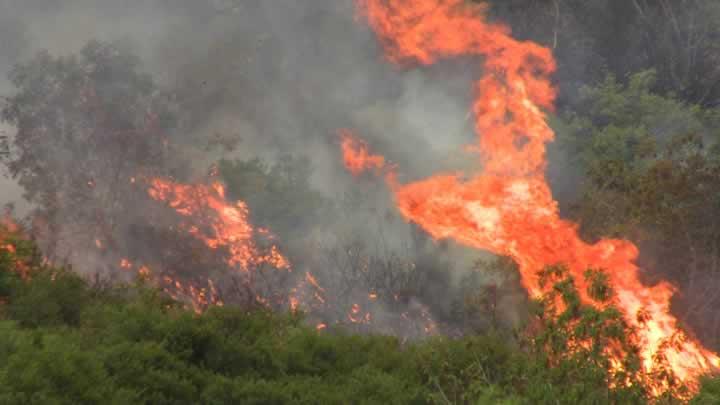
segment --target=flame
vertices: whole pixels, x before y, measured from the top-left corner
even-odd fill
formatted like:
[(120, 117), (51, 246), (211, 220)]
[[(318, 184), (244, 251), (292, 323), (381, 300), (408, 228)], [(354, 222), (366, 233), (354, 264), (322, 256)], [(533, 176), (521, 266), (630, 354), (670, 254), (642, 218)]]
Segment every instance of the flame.
[[(291, 271), (289, 260), (282, 254), (277, 246), (261, 247), (257, 242), (260, 237), (271, 242), (275, 237), (266, 229), (257, 229), (250, 223), (247, 205), (243, 201), (231, 202), (225, 198), (225, 187), (217, 181), (209, 185), (201, 184), (181, 184), (168, 179), (154, 178), (149, 181), (148, 193), (153, 199), (163, 202), (185, 219), (178, 225), (177, 229), (188, 233), (204, 243), (207, 248), (214, 250), (222, 249), (229, 254), (225, 261), (229, 268), (236, 270), (238, 274), (242, 275), (246, 283), (251, 279), (253, 271), (262, 266), (269, 266), (274, 269)], [(176, 279), (172, 273), (155, 276), (147, 266), (141, 266), (137, 272), (143, 276), (151, 278), (164, 285), (164, 290), (171, 296), (181, 301), (189, 301), (195, 311), (199, 313), (211, 305), (224, 306), (213, 279), (189, 280)], [(255, 296), (255, 301), (262, 305), (270, 305), (267, 297)], [(291, 302), (291, 310), (296, 310), (297, 306)]]
[(300, 279), (295, 287), (290, 291), (289, 302), (291, 311), (295, 312), (302, 308), (303, 310), (308, 311), (316, 310), (324, 306), (327, 302), (324, 296), (326, 290), (322, 287), (320, 285), (314, 275), (309, 271), (304, 274), (304, 278)]
[(138, 274), (143, 277), (149, 277), (150, 273), (150, 271), (148, 267), (146, 266), (141, 266), (138, 271)]
[(290, 305), (290, 309), (292, 312), (296, 312), (299, 308), (300, 303), (299, 300), (295, 296), (291, 296), (289, 299)]
[(148, 191), (151, 197), (159, 201), (164, 201), (179, 214), (186, 217), (202, 217), (206, 219), (205, 225), (209, 225), (212, 232), (202, 232), (198, 226), (190, 225), (186, 227), (188, 232), (205, 243), (211, 249), (226, 248), (231, 256), (227, 261), (230, 266), (247, 273), (251, 267), (264, 264), (268, 264), (279, 269), (290, 269), (290, 263), (280, 252), (278, 248), (274, 245), (264, 252), (255, 243), (255, 235), (268, 232), (257, 232), (250, 223), (247, 205), (240, 200), (233, 204), (225, 200), (225, 191), (222, 183), (216, 182), (209, 186), (201, 184), (191, 185), (182, 184), (167, 180), (156, 178), (151, 181), (151, 186)]
[(348, 129), (338, 131), (341, 138), (341, 147), (343, 154), (345, 167), (354, 175), (358, 175), (370, 169), (374, 169), (379, 174), (386, 167), (385, 157), (378, 155), (374, 155), (368, 152), (368, 145), (363, 141), (357, 138)]
[(322, 292), (326, 291), (321, 287), (314, 276), (309, 272), (307, 272), (305, 276), (306, 276), (306, 280), (318, 290)]
[[(161, 275), (153, 273), (147, 265), (139, 265), (137, 268), (137, 273), (140, 278), (149, 280), (159, 287), (172, 298), (177, 301), (186, 303), (195, 313), (200, 314), (211, 305), (220, 306), (224, 305), (213, 282), (212, 279), (206, 279), (207, 287), (199, 287), (191, 282), (183, 282), (168, 275)], [(120, 263), (120, 267), (125, 270), (129, 270), (136, 266), (127, 259), (121, 259)]]
[(17, 272), (24, 280), (30, 277), (31, 269), (30, 263), (18, 256), (18, 252), (16, 244), (18, 240), (26, 240), (27, 238), (23, 231), (23, 229), (12, 217), (11, 212), (7, 211), (0, 215), (0, 255), (8, 255), (8, 259), (14, 262), (13, 271)]
[[(555, 62), (549, 50), (534, 43), (514, 40), (505, 26), (487, 23), (483, 17), (484, 7), (470, 6), (463, 0), (357, 0), (359, 7), (382, 42), (388, 59), (397, 64), (418, 63), (428, 65), (439, 59), (465, 55), (480, 55), (484, 57), (484, 73), (475, 85), (476, 98), (473, 103), (478, 144), (472, 148), (483, 158), (484, 170), (463, 181), (458, 174), (440, 174), (421, 181), (405, 185), (390, 182), (400, 212), (405, 218), (418, 224), (436, 239), (450, 238), (469, 246), (512, 257), (518, 263), (524, 287), (533, 295), (541, 294), (537, 274), (544, 266), (561, 263), (567, 265), (579, 286), (584, 302), (594, 304), (585, 292), (583, 272), (588, 268), (601, 268), (607, 271), (610, 284), (617, 293), (617, 303), (629, 324), (637, 328), (644, 368), (650, 373), (661, 350), (676, 377), (693, 389), (699, 375), (720, 367), (720, 358), (680, 331), (676, 318), (668, 312), (674, 288), (664, 281), (650, 288), (639, 282), (639, 269), (634, 263), (638, 255), (637, 247), (627, 241), (607, 239), (590, 246), (579, 238), (576, 224), (560, 218), (558, 208), (544, 175), (546, 165), (545, 144), (555, 139), (543, 110), (552, 110), (555, 96), (549, 77), (555, 71)], [(346, 168), (355, 175), (370, 169), (377, 172), (385, 168), (385, 158), (368, 152), (366, 143), (356, 140), (344, 130), (342, 148)]]

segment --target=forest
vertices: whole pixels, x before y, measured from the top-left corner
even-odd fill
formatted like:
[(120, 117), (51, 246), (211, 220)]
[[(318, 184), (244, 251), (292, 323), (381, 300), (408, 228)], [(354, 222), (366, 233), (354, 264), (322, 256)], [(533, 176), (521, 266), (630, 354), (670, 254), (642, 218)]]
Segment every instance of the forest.
[(0, 404), (720, 404), (720, 3), (715, 0), (306, 0), (267, 2), (259, 0), (50, 1), (0, 2), (0, 135), (9, 134), (8, 154), (0, 154), (0, 203), (6, 203), (0, 222)]

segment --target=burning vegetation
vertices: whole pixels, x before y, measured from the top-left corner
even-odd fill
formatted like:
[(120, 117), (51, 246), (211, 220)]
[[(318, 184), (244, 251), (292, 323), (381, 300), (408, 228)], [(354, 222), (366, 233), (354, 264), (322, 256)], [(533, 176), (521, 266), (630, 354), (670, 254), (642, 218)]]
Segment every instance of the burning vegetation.
[[(715, 302), (689, 296), (704, 283), (695, 270), (719, 262), (720, 239), (712, 228), (683, 210), (699, 197), (710, 195), (702, 209), (717, 209), (715, 194), (720, 165), (709, 128), (720, 127), (720, 115), (653, 93), (654, 72), (640, 72), (623, 85), (612, 78), (578, 96), (591, 111), (588, 118), (558, 110), (556, 72), (565, 73), (548, 45), (516, 38), (507, 26), (493, 21), (492, 7), (462, 0), (354, 0), (355, 30), (369, 27), (398, 80), (417, 74), (451, 77), (445, 60), (460, 59), (481, 65), (469, 91), (454, 90), (453, 95), (472, 95), (470, 108), (461, 112), (477, 141), (464, 147), (464, 155), (441, 164), (437, 148), (453, 149), (440, 140), (382, 133), (398, 126), (375, 106), (358, 111), (355, 100), (335, 105), (336, 90), (315, 111), (303, 97), (325, 81), (296, 72), (262, 52), (265, 39), (244, 48), (242, 58), (228, 65), (259, 63), (258, 72), (247, 66), (236, 83), (253, 103), (222, 92), (224, 67), (211, 79), (167, 89), (139, 70), (139, 59), (120, 45), (92, 41), (75, 57), (55, 57), (44, 51), (9, 75), (18, 92), (5, 102), (1, 118), (16, 129), (6, 166), (35, 206), (22, 226), (13, 220), (11, 209), (0, 221), (0, 350), (0, 403), (50, 402), (68, 392), (68, 401), (128, 403), (241, 403), (245, 402), (342, 403), (361, 397), (379, 403), (677, 403), (718, 398), (714, 376), (720, 367), (720, 321)], [(551, 184), (553, 142), (578, 150), (586, 175), (580, 209), (567, 215)], [(668, 247), (680, 233), (692, 260), (688, 278), (645, 263), (643, 244)], [(71, 389), (24, 379), (23, 363), (43, 371), (56, 359), (56, 349), (69, 361), (57, 374), (72, 372)], [(239, 124), (249, 135), (208, 134), (227, 112), (247, 114)], [(246, 75), (292, 89), (277, 103), (274, 86), (266, 100)], [(665, 115), (682, 135), (665, 142), (649, 125)], [(287, 129), (325, 133), (297, 141), (274, 135)], [(638, 127), (621, 112), (634, 106), (651, 118)], [(420, 124), (405, 123), (399, 132), (425, 131)], [(386, 96), (396, 90), (378, 89), (367, 94)], [(232, 100), (215, 111), (209, 107), (218, 100)], [(309, 115), (295, 129), (294, 114)], [(664, 239), (642, 239), (646, 233), (662, 234)], [(93, 386), (76, 383), (82, 373)], [(244, 54), (257, 47), (257, 61)], [(382, 63), (378, 77), (390, 75)], [(358, 129), (336, 129), (345, 122)], [(663, 202), (670, 194), (680, 203)]]
[[(405, 218), (418, 224), (436, 239), (452, 239), (473, 247), (512, 257), (518, 264), (524, 286), (533, 297), (546, 292), (537, 274), (548, 265), (566, 265), (583, 292), (587, 290), (582, 273), (593, 268), (603, 269), (609, 286), (616, 294), (615, 303), (637, 335), (637, 342), (645, 371), (651, 376), (659, 365), (666, 362), (673, 374), (682, 382), (696, 389), (698, 377), (720, 367), (720, 358), (680, 330), (677, 319), (670, 313), (670, 302), (674, 289), (665, 281), (651, 287), (640, 283), (638, 267), (634, 263), (638, 255), (638, 249), (629, 242), (609, 239), (590, 245), (580, 239), (576, 225), (560, 218), (557, 203), (553, 198), (545, 176), (546, 164), (545, 145), (555, 138), (543, 110), (552, 110), (555, 93), (549, 78), (556, 68), (549, 50), (533, 43), (515, 41), (503, 26), (488, 23), (463, 1), (378, 1), (361, 1), (364, 12), (385, 46), (386, 55), (391, 62), (431, 64), (442, 58), (481, 54), (484, 58), (484, 74), (475, 84), (476, 97), (472, 109), (476, 117), (475, 129), (480, 139), (475, 150), (483, 161), (483, 171), (461, 181), (460, 176), (443, 174), (405, 185), (392, 185), (398, 208)], [(343, 135), (343, 149), (346, 168), (354, 174), (371, 169), (378, 171), (384, 167), (384, 157), (370, 154), (364, 142)], [(593, 304), (593, 298), (581, 292), (582, 303)], [(612, 355), (617, 365), (625, 354), (622, 350)], [(659, 387), (653, 394), (661, 395), (666, 387)], [(621, 366), (612, 367), (624, 372)]]

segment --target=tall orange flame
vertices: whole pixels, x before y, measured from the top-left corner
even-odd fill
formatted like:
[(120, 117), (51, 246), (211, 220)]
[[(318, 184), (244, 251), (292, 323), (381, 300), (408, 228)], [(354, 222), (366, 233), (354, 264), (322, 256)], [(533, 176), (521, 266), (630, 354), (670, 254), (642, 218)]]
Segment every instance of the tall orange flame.
[[(676, 319), (668, 310), (674, 288), (665, 282), (647, 288), (639, 281), (638, 268), (634, 263), (639, 251), (632, 243), (620, 240), (603, 240), (592, 246), (579, 239), (576, 224), (561, 219), (544, 174), (546, 166), (545, 144), (555, 138), (543, 110), (553, 110), (555, 91), (548, 78), (556, 68), (550, 50), (533, 43), (514, 40), (507, 27), (487, 23), (483, 17), (484, 8), (470, 5), (464, 0), (357, 0), (359, 7), (381, 40), (389, 60), (398, 64), (412, 63), (431, 64), (439, 59), (465, 55), (484, 56), (484, 73), (475, 85), (476, 97), (472, 106), (476, 117), (475, 129), (480, 139), (475, 149), (483, 157), (484, 171), (465, 181), (454, 174), (439, 175), (407, 185), (391, 183), (399, 210), (405, 218), (419, 224), (435, 239), (450, 238), (469, 246), (512, 257), (518, 263), (524, 285), (533, 296), (542, 292), (536, 275), (544, 266), (561, 263), (566, 264), (584, 293), (583, 274), (587, 268), (604, 268), (607, 272), (612, 286), (617, 293), (617, 303), (629, 324), (638, 329), (643, 365), (647, 371), (653, 370), (655, 354), (672, 339), (676, 344), (665, 347), (665, 357), (678, 378), (692, 387), (699, 375), (720, 366), (720, 358), (693, 339), (675, 339), (680, 333)], [(365, 145), (346, 138), (343, 144), (345, 162), (351, 172), (356, 173), (368, 168), (380, 170), (385, 160), (368, 152)], [(583, 301), (592, 304), (592, 300), (583, 293)]]

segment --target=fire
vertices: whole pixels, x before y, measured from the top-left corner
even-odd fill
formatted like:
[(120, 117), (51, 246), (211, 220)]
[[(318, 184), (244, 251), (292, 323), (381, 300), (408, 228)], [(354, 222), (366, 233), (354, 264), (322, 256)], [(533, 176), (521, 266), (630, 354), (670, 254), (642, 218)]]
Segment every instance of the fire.
[(148, 267), (146, 266), (141, 266), (138, 271), (138, 274), (142, 277), (149, 277), (150, 273), (150, 271)]
[(299, 305), (300, 305), (299, 301), (295, 296), (291, 296), (289, 300), (290, 304), (290, 308), (291, 312), (295, 312), (299, 309)]
[(309, 272), (307, 272), (306, 275), (306, 280), (318, 290), (322, 292), (326, 291), (319, 285), (319, 284), (314, 276)]
[[(250, 223), (247, 205), (243, 201), (231, 202), (225, 198), (225, 187), (217, 181), (209, 185), (201, 184), (182, 184), (166, 179), (156, 178), (149, 181), (148, 194), (154, 199), (164, 203), (175, 211), (183, 219), (176, 229), (187, 233), (201, 241), (206, 247), (212, 250), (221, 249), (228, 254), (225, 263), (244, 279), (243, 283), (249, 283), (253, 276), (253, 272), (263, 266), (268, 266), (273, 269), (290, 271), (292, 266), (276, 245), (260, 246), (258, 242), (261, 238), (265, 241), (272, 241), (275, 237), (266, 229), (257, 229)], [(173, 273), (166, 270), (156, 276), (146, 265), (139, 267), (138, 273), (142, 276), (154, 280), (171, 296), (181, 301), (189, 301), (196, 312), (201, 312), (210, 305), (224, 306), (213, 279), (177, 279)], [(269, 306), (269, 298), (257, 295), (253, 297), (256, 303)], [(291, 302), (291, 309), (295, 310), (298, 304)]]
[(385, 159), (383, 156), (370, 154), (368, 151), (368, 147), (365, 142), (354, 137), (349, 130), (344, 129), (339, 131), (341, 138), (341, 147), (343, 154), (345, 166), (353, 175), (358, 175), (369, 169), (374, 169), (378, 173), (385, 168)]
[(203, 217), (212, 232), (202, 232), (198, 226), (194, 225), (187, 226), (187, 231), (192, 235), (201, 240), (211, 249), (226, 248), (230, 255), (227, 264), (244, 272), (248, 272), (251, 267), (267, 264), (279, 269), (290, 269), (289, 261), (282, 255), (277, 247), (273, 245), (264, 252), (255, 243), (256, 234), (263, 234), (268, 232), (256, 231), (249, 221), (249, 213), (246, 203), (239, 201), (233, 204), (225, 200), (225, 191), (222, 183), (216, 182), (209, 186), (200, 184), (196, 185), (187, 185), (157, 178), (151, 181), (151, 186), (148, 191), (151, 197), (159, 201), (164, 201), (179, 214), (186, 217)]
[[(720, 366), (720, 358), (680, 331), (676, 319), (668, 310), (674, 288), (665, 281), (649, 288), (639, 281), (639, 270), (634, 262), (638, 255), (637, 247), (627, 241), (607, 239), (590, 246), (579, 238), (576, 224), (560, 218), (558, 208), (544, 175), (546, 165), (545, 144), (555, 138), (543, 110), (553, 110), (555, 91), (549, 79), (555, 68), (555, 62), (549, 50), (536, 44), (512, 39), (509, 28), (484, 21), (482, 7), (469, 5), (463, 0), (358, 0), (359, 7), (383, 43), (388, 60), (398, 64), (417, 63), (432, 64), (439, 59), (465, 55), (484, 56), (484, 73), (475, 85), (476, 98), (473, 103), (478, 144), (473, 148), (483, 159), (484, 170), (463, 181), (458, 174), (440, 174), (418, 182), (404, 185), (390, 182), (400, 212), (405, 218), (419, 224), (435, 239), (450, 238), (469, 246), (512, 257), (519, 265), (523, 283), (532, 296), (541, 293), (536, 273), (545, 266), (560, 263), (567, 265), (579, 286), (585, 303), (594, 304), (585, 293), (582, 274), (586, 268), (601, 268), (607, 271), (610, 283), (617, 294), (617, 303), (628, 323), (638, 329), (644, 368), (649, 372), (654, 368), (656, 355), (662, 350), (672, 370), (679, 379), (693, 387), (698, 376)], [(384, 157), (368, 153), (367, 145), (343, 131), (342, 149), (346, 166), (354, 175), (369, 169), (379, 172), (386, 166)]]
[(304, 273), (304, 278), (299, 279), (297, 285), (290, 291), (289, 302), (291, 311), (295, 312), (301, 309), (305, 311), (311, 312), (324, 306), (327, 302), (324, 296), (326, 291), (318, 282), (314, 275), (310, 271)]
[(13, 220), (11, 213), (8, 211), (0, 215), (0, 257), (7, 255), (5, 258), (10, 260), (14, 265), (14, 269), (22, 278), (26, 278), (30, 277), (31, 267), (29, 262), (18, 255), (18, 248), (17, 244), (18, 240), (25, 240), (26, 236), (23, 231), (23, 229), (18, 223)]
[(360, 305), (354, 302), (351, 307), (350, 311), (347, 316), (349, 321), (352, 323), (371, 323), (372, 316), (370, 312), (365, 312), (363, 315), (362, 312), (363, 312)]

